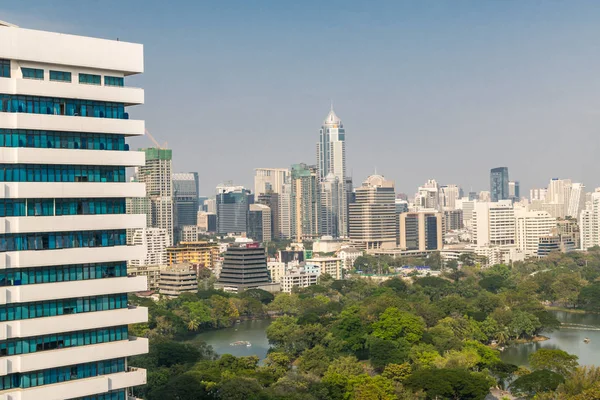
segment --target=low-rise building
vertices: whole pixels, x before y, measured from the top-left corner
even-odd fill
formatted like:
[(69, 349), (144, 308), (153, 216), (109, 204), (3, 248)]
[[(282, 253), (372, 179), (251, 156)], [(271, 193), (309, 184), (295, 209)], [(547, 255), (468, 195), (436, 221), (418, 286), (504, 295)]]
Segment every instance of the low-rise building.
[(341, 259), (337, 257), (318, 257), (306, 260), (306, 265), (313, 265), (319, 268), (322, 274), (326, 273), (330, 275), (335, 279), (343, 279), (343, 275), (342, 264)]
[(313, 253), (333, 253), (341, 249), (343, 245), (346, 241), (342, 239), (335, 239), (331, 236), (323, 236), (313, 242), (312, 247)]
[(219, 253), (218, 243), (202, 241), (196, 241), (194, 242), (180, 242), (177, 246), (167, 248), (167, 259), (168, 265), (173, 265), (187, 263), (198, 265), (211, 269), (213, 268), (215, 260)]
[(265, 250), (259, 243), (236, 243), (230, 245), (225, 253), (222, 268), (217, 282), (214, 287), (228, 292), (239, 293), (249, 289), (262, 289), (272, 292), (276, 292), (280, 291), (280, 283), (270, 282)]
[(180, 227), (180, 242), (195, 242), (199, 241), (200, 235), (204, 234), (200, 227), (196, 225), (185, 225)]
[(198, 288), (198, 282), (197, 271), (191, 264), (183, 264), (179, 265), (175, 265), (167, 267), (160, 271), (159, 290), (160, 294), (173, 297), (176, 297), (185, 292), (197, 292)]
[(349, 246), (345, 246), (340, 249), (336, 254), (337, 257), (341, 259), (342, 269), (346, 271), (352, 270), (355, 262), (357, 258), (363, 255), (363, 251), (357, 248)]
[(160, 274), (161, 270), (166, 268), (166, 265), (161, 266), (157, 265), (150, 265), (146, 266), (129, 266), (127, 270), (129, 276), (143, 276), (147, 277), (148, 286), (148, 290), (155, 291), (159, 289)]
[(317, 284), (320, 273), (309, 270), (306, 270), (302, 267), (289, 269), (281, 280), (281, 291), (287, 293), (291, 293), (293, 287), (305, 288)]
[(559, 235), (547, 235), (539, 238), (539, 242), (538, 246), (537, 255), (540, 258), (546, 257), (552, 252), (560, 252), (565, 253), (573, 251), (577, 248), (576, 247), (575, 243), (571, 238), (567, 237), (562, 237)]

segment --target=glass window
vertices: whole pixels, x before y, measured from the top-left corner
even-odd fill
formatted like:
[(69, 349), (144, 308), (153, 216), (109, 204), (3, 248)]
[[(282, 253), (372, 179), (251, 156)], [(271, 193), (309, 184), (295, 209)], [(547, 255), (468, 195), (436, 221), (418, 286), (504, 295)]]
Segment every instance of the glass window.
[(105, 86), (118, 86), (123, 87), (124, 85), (124, 78), (122, 77), (104, 76), (104, 82)]
[(26, 79), (34, 79), (43, 80), (44, 78), (44, 70), (42, 69), (26, 68), (22, 67), (21, 70), (22, 70), (23, 78)]
[[(0, 94), (0, 112), (13, 112), (43, 114), (94, 117), (121, 119), (129, 119), (128, 114), (124, 112), (124, 103), (117, 103), (75, 99), (53, 98), (6, 94)], [(95, 84), (100, 85), (100, 75)], [(44, 79), (42, 74), (39, 79)]]
[(10, 60), (4, 59), (0, 59), (0, 77), (4, 77), (9, 78), (11, 77), (10, 70)]
[(56, 71), (50, 70), (50, 80), (52, 81), (71, 82), (72, 80), (72, 76), (71, 72), (60, 71)]
[(100, 85), (101, 83), (101, 77), (100, 75), (79, 73), (79, 83), (88, 84)]

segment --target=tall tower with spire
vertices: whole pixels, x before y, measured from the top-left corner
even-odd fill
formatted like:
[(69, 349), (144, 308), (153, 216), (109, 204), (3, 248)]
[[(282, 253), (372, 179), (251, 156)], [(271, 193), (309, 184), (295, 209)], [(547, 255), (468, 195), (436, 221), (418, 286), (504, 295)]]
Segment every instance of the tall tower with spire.
[[(332, 198), (322, 199), (321, 221), (331, 221), (336, 218), (338, 223), (329, 223), (321, 229), (322, 234), (337, 237), (344, 237), (348, 235), (347, 214), (346, 156), (345, 151), (345, 130), (341, 120), (335, 113), (332, 106), (320, 130), (320, 137), (317, 146), (317, 164), (318, 174), (322, 187), (321, 194)], [(331, 193), (334, 187), (337, 193)]]

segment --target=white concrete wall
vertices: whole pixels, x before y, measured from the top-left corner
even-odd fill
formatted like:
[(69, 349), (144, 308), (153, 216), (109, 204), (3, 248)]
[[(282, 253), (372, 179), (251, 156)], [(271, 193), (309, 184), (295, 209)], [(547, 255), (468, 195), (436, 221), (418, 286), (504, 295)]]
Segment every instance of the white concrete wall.
[(0, 26), (0, 58), (41, 62), (50, 64), (79, 66), (103, 70), (109, 70), (120, 71), (126, 74), (142, 73), (144, 69), (143, 62), (143, 46), (139, 44), (49, 32)]
[[(0, 304), (20, 303), (51, 300), (80, 297), (95, 296), (117, 293), (123, 293), (145, 291), (147, 290), (147, 279), (144, 275), (135, 277), (121, 277), (117, 278), (62, 282), (42, 284), (5, 287), (0, 288)], [(111, 321), (105, 321), (106, 326), (110, 326)]]
[[(5, 94), (11, 94), (37, 96), (65, 98), (68, 99), (92, 99), (99, 101), (122, 103), (126, 105), (135, 105), (144, 103), (144, 89), (122, 86), (104, 86), (104, 77), (101, 85), (80, 84), (78, 81), (79, 78), (77, 74), (72, 74), (73, 83), (64, 82), (50, 81), (48, 72), (51, 66), (36, 66), (36, 68), (44, 68), (46, 77), (45, 80), (25, 79), (0, 79), (0, 93)], [(15, 78), (20, 78), (20, 74)]]
[(14, 338), (45, 335), (66, 332), (72, 332), (82, 330), (96, 329), (106, 327), (108, 322), (111, 326), (115, 326), (146, 322), (148, 319), (148, 311), (146, 307), (133, 307), (129, 308), (60, 316), (28, 319), (24, 320), (0, 322), (0, 340), (5, 340)]
[(0, 394), (0, 400), (61, 400), (68, 398), (81, 397), (110, 391), (124, 388), (146, 384), (146, 370), (142, 369), (136, 369), (130, 371), (77, 380), (25, 389), (7, 390)]
[(0, 126), (6, 129), (48, 130), (53, 131), (83, 132), (87, 132), (111, 134), (120, 134), (129, 136), (136, 135), (143, 135), (145, 131), (145, 122), (142, 120), (103, 118), (76, 116), (50, 115), (44, 114), (11, 113), (0, 113)]
[(144, 228), (146, 225), (146, 216), (143, 214), (104, 214), (102, 215), (81, 215), (59, 216), (6, 217), (0, 219), (0, 234), (24, 233), (33, 232), (58, 232), (100, 230), (131, 229)]
[(13, 356), (8, 356), (0, 358), (0, 376), (22, 372), (26, 372), (92, 362), (97, 361), (143, 354), (148, 352), (148, 339), (142, 338), (133, 338), (129, 340), (123, 340), (98, 344), (67, 348), (49, 351), (45, 351)]
[(97, 197), (101, 198), (126, 197), (145, 197), (146, 193), (145, 184), (136, 182), (119, 182), (115, 183), (107, 182), (88, 182), (84, 183), (66, 182), (0, 182), (0, 198), (84, 198)]
[(38, 148), (12, 148), (0, 147), (0, 159), (2, 163), (9, 164), (48, 164), (71, 165), (90, 165), (119, 166), (132, 167), (145, 165), (145, 153), (136, 151), (98, 150), (83, 150), (79, 151), (70, 149)]

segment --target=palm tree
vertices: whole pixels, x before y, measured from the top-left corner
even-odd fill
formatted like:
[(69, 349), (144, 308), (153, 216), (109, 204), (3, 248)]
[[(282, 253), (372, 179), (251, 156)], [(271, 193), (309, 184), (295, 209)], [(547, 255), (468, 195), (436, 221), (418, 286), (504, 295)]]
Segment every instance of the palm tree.
[(507, 330), (506, 329), (502, 329), (495, 334), (495, 340), (496, 340), (498, 344), (504, 344), (508, 341), (509, 337), (509, 334)]
[(191, 319), (188, 323), (188, 325), (187, 326), (189, 331), (197, 331), (199, 327), (199, 322), (195, 319)]

